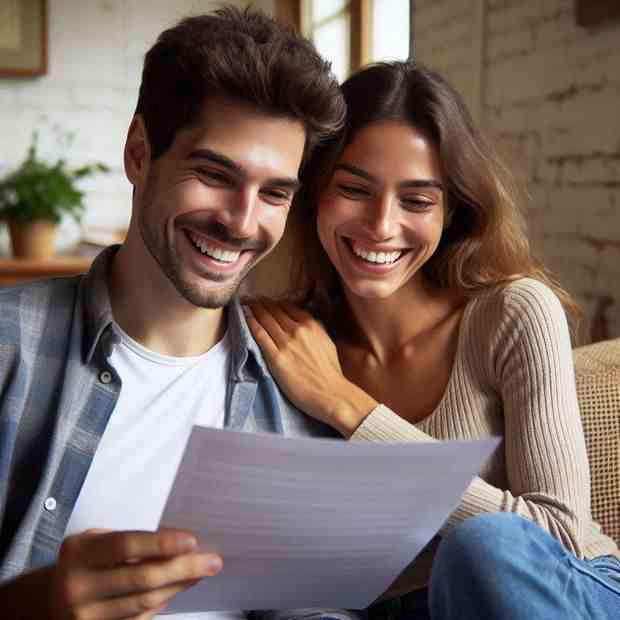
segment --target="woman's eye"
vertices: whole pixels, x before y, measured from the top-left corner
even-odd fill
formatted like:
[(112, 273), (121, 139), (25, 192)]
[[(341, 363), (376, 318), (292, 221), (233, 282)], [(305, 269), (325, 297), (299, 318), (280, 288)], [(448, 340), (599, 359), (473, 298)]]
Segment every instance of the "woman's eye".
[(357, 199), (363, 198), (368, 196), (369, 192), (363, 188), (355, 186), (344, 184), (338, 184), (337, 188), (342, 195), (348, 198)]
[(423, 211), (429, 209), (433, 206), (433, 202), (416, 198), (402, 198), (401, 202), (405, 208), (410, 209), (408, 210)]

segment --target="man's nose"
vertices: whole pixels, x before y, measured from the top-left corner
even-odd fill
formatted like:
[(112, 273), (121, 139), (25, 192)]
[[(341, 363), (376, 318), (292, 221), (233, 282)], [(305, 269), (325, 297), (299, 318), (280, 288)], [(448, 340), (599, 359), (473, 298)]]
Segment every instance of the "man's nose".
[(258, 230), (260, 203), (258, 193), (256, 190), (249, 188), (241, 188), (233, 194), (227, 203), (225, 211), (221, 215), (220, 219), (235, 237), (244, 238), (248, 238), (256, 236)]

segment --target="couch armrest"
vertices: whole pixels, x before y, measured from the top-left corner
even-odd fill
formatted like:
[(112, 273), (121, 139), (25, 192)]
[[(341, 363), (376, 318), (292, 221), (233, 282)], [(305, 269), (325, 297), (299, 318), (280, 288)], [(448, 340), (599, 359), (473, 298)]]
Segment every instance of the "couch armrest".
[(575, 366), (577, 391), (591, 472), (592, 486), (592, 512), (594, 520), (600, 524), (604, 532), (620, 544), (620, 339), (601, 342), (576, 349), (573, 351)]

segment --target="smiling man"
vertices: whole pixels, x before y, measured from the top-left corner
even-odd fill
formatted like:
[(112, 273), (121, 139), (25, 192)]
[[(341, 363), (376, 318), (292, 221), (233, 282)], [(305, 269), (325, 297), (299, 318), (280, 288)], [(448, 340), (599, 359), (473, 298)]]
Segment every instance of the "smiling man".
[[(222, 557), (200, 553), (191, 531), (157, 531), (158, 520), (192, 425), (300, 435), (329, 435), (331, 431), (301, 414), (280, 394), (247, 327), (236, 293), (245, 276), (280, 240), (304, 160), (318, 141), (341, 126), (345, 106), (328, 66), (308, 42), (260, 13), (226, 8), (209, 15), (188, 18), (162, 34), (146, 56), (137, 109), (128, 132), (124, 154), (125, 173), (133, 187), (132, 216), (126, 243), (103, 251), (85, 276), (36, 283), (0, 291), (0, 609), (14, 618), (153, 618), (177, 592), (222, 569)], [(192, 615), (192, 618), (242, 618), (243, 611)]]
[[(137, 115), (130, 128), (125, 151), (126, 174), (135, 187), (133, 215), (127, 239), (114, 260), (112, 298), (114, 316), (148, 347), (163, 353), (183, 356), (200, 354), (220, 339), (226, 323), (223, 319), (224, 309), (251, 268), (272, 249), (282, 236), (289, 208), (299, 183), (298, 173), (306, 142), (306, 129), (300, 120), (267, 113), (244, 101), (218, 93), (205, 102), (197, 124), (179, 131), (173, 144), (154, 162), (149, 151), (148, 131), (142, 118)], [(175, 316), (172, 334), (168, 328), (171, 313)]]

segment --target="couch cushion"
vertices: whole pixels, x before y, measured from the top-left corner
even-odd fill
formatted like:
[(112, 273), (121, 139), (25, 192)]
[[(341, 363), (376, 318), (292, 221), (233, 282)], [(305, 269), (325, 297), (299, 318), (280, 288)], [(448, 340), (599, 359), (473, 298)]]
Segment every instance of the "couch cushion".
[(604, 532), (620, 544), (620, 339), (602, 342), (575, 349), (573, 353), (575, 365), (577, 391), (591, 470), (592, 486), (592, 512), (594, 520), (600, 524)]

